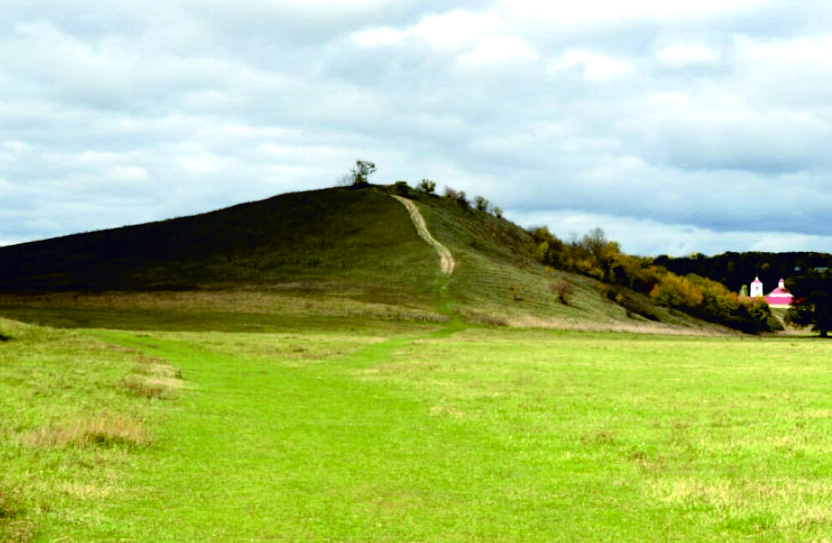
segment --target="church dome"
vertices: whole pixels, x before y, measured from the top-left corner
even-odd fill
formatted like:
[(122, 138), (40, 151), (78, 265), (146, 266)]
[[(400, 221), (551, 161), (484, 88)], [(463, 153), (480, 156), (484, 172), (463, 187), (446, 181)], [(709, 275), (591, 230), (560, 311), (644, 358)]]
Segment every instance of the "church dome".
[(785, 286), (783, 277), (778, 282), (778, 287), (773, 290), (765, 297), (770, 306), (777, 307), (790, 306), (793, 300), (793, 296)]

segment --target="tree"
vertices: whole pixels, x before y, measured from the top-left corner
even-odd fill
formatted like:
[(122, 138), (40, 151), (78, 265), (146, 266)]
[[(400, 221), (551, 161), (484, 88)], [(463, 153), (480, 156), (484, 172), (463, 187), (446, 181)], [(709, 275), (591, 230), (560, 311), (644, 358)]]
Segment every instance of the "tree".
[(456, 202), (461, 206), (465, 208), (469, 207), (470, 203), (467, 199), (465, 192), (460, 190), (459, 191), (450, 187), (446, 187), (445, 192), (445, 197)]
[(795, 298), (796, 302), (788, 311), (785, 317), (786, 323), (804, 326), (812, 325), (814, 331), (819, 332), (821, 337), (828, 337), (828, 333), (832, 328), (832, 270), (827, 269), (821, 272), (814, 270), (809, 270), (802, 276), (793, 278), (789, 282), (789, 288)]
[(341, 184), (346, 186), (361, 187), (369, 184), (369, 176), (375, 172), (376, 168), (375, 164), (371, 162), (362, 160), (357, 160), (355, 166), (350, 171), (350, 173), (345, 175), (341, 180)]
[(475, 198), (475, 205), (476, 209), (480, 211), (487, 212), (490, 208), (490, 202), (482, 196), (478, 195)]
[(590, 253), (594, 260), (594, 266), (597, 267), (601, 275), (600, 279), (605, 282), (610, 282), (612, 278), (611, 275), (612, 266), (616, 256), (620, 254), (620, 247), (618, 243), (607, 239), (604, 231), (597, 227), (584, 235), (581, 244), (586, 251)]
[(422, 179), (419, 184), (417, 188), (421, 191), (427, 194), (434, 194), (436, 187), (436, 183), (429, 179)]

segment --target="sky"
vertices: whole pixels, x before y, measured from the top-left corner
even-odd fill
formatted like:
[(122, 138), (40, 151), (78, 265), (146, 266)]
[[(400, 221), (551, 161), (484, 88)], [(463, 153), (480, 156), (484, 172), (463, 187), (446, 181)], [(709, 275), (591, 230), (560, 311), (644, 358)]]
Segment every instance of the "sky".
[(346, 0), (4, 0), (0, 15), (0, 245), (200, 213), (284, 193), (335, 186), (359, 158), (376, 163), (375, 184), (434, 179), (440, 193), (447, 187), (485, 197), (521, 226), (544, 225), (566, 241), (599, 226), (626, 252), (639, 255), (808, 250), (832, 252), (832, 15), (832, 3), (825, 0), (699, 0), (695, 2), (575, 0)]

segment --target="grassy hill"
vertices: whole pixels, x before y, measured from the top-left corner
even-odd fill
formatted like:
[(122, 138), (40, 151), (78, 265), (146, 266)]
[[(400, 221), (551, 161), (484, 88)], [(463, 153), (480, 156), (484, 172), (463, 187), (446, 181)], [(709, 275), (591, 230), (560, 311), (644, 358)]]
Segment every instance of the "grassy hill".
[[(440, 277), (436, 253), (418, 236), (404, 206), (391, 197), (397, 187), (369, 186), (359, 189), (342, 187), (283, 195), (194, 216), (63, 237), (0, 248), (0, 315), (50, 325), (143, 328), (145, 322), (171, 327), (269, 329), (315, 318), (337, 324), (366, 317), (390, 320), (439, 322), (454, 314), (470, 322), (485, 324), (620, 329), (655, 327), (655, 323), (631, 314), (602, 296), (604, 286), (589, 278), (546, 269), (531, 258), (528, 232), (509, 221), (438, 196), (408, 190), (407, 196), (416, 201), (433, 235), (452, 251), (458, 266), (449, 281)], [(654, 305), (644, 296), (657, 323), (701, 331), (719, 329)], [(573, 291), (566, 305), (557, 299), (551, 285), (568, 281)]]

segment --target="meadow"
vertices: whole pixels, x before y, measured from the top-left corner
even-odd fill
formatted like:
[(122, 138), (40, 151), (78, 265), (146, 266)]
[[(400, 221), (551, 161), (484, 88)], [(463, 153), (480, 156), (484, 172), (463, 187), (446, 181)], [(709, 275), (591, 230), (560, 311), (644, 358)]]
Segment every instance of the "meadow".
[(831, 343), (809, 337), (690, 337), (601, 332), (566, 332), (469, 326), (461, 323), (343, 322), (314, 320), (269, 328), (267, 333), (171, 327), (167, 330), (45, 329), (0, 318), (0, 541), (829, 541), (832, 536), (832, 388), (829, 365)]

